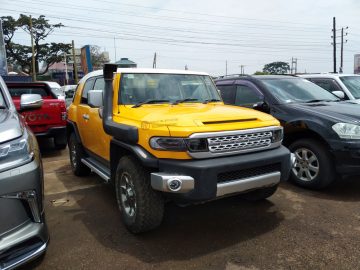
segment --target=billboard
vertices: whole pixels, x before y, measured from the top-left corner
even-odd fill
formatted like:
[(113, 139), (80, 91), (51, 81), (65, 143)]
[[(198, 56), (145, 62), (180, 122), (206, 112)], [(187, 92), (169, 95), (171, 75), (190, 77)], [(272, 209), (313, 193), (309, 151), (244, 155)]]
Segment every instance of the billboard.
[(360, 74), (360, 54), (355, 54), (354, 57), (354, 73), (356, 74)]
[(5, 48), (5, 44), (3, 35), (2, 22), (0, 18), (0, 76), (8, 75), (7, 74), (8, 70), (7, 69), (7, 61)]
[(91, 46), (87, 45), (81, 48), (81, 63), (82, 69), (85, 75), (86, 74), (90, 72), (93, 71), (93, 67), (91, 61), (90, 47)]

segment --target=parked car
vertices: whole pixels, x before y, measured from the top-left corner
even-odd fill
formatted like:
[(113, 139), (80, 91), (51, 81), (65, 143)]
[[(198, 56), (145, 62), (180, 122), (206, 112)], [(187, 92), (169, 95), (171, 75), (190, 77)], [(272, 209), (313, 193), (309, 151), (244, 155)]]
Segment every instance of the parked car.
[(339, 97), (346, 100), (350, 100), (354, 102), (360, 103), (360, 75), (350, 74), (306, 74), (298, 76), (305, 78), (318, 85), (326, 90), (335, 94)]
[(68, 108), (72, 102), (73, 100), (74, 95), (77, 85), (67, 85), (72, 87), (66, 87), (65, 96), (66, 107)]
[(65, 149), (67, 144), (66, 137), (66, 123), (67, 115), (65, 101), (58, 99), (47, 84), (42, 82), (33, 82), (21, 83), (7, 82), (7, 84), (10, 94), (17, 109), (20, 111), (21, 96), (24, 94), (37, 94), (41, 96), (43, 101), (42, 107), (30, 110), (22, 111), (21, 112), (27, 123), (37, 137), (45, 137), (54, 138), (55, 147), (58, 149)]
[(338, 175), (349, 175), (360, 174), (360, 114), (359, 105), (342, 102), (336, 96), (313, 83), (303, 78), (287, 76), (239, 76), (241, 77), (224, 78), (216, 80), (216, 84), (222, 95), (224, 102), (228, 104), (253, 108), (269, 113), (279, 120), (284, 128), (284, 144), (296, 155), (296, 161), (291, 173), (292, 181), (304, 187), (320, 189), (325, 187), (332, 183)]
[[(49, 237), (44, 215), (43, 194), (44, 185), (43, 180), (43, 170), (38, 145), (34, 135), (24, 121), (22, 116), (18, 114), (4, 82), (0, 76), (0, 218), (0, 269), (12, 269), (42, 255), (46, 250)], [(22, 111), (32, 110), (40, 107), (42, 102), (41, 96), (37, 94), (23, 94), (19, 105)]]
[(250, 200), (259, 200), (267, 198), (275, 192), (280, 181), (285, 181), (288, 177), (291, 166), (290, 151), (281, 145), (282, 137), (282, 129), (279, 122), (271, 116), (254, 110), (224, 105), (211, 78), (206, 73), (180, 70), (138, 69), (131, 68), (117, 69), (116, 65), (105, 64), (104, 71), (97, 71), (87, 74), (80, 82), (73, 101), (69, 108), (68, 131), (70, 162), (75, 176), (88, 175), (92, 170), (106, 181), (114, 184), (123, 221), (127, 229), (133, 233), (139, 233), (156, 228), (163, 219), (165, 200), (171, 200), (183, 203), (203, 202), (227, 196), (237, 195)]
[(51, 90), (53, 94), (57, 96), (58, 100), (59, 99), (65, 100), (65, 94), (63, 90), (60, 85), (56, 82), (48, 81), (42, 81), (42, 83), (45, 83)]

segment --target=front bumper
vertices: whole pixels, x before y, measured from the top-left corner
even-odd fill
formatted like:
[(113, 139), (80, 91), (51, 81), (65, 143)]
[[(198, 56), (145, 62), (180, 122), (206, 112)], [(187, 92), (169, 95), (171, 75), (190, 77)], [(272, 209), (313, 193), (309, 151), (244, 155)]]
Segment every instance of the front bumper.
[[(163, 160), (159, 160), (159, 172), (151, 173), (151, 183), (153, 188), (157, 190), (162, 191), (174, 199), (186, 201), (205, 201), (214, 199), (223, 196), (250, 191), (258, 188), (262, 188), (275, 185), (288, 179), (292, 163), (289, 150), (283, 146), (272, 150), (240, 155), (200, 160), (173, 160), (167, 159)], [(180, 179), (181, 187), (176, 184)]]
[(360, 175), (360, 141), (356, 140), (346, 142), (337, 140), (330, 142), (331, 148), (331, 152), (334, 158), (335, 168), (336, 166), (336, 172), (342, 175)]
[(43, 208), (43, 176), (40, 156), (37, 149), (35, 159), (31, 162), (22, 166), (9, 170), (0, 173), (0, 216), (5, 218), (1, 218), (0, 227), (0, 270), (8, 269), (12, 269), (26, 262), (39, 256), (45, 251), (49, 237), (44, 217)]

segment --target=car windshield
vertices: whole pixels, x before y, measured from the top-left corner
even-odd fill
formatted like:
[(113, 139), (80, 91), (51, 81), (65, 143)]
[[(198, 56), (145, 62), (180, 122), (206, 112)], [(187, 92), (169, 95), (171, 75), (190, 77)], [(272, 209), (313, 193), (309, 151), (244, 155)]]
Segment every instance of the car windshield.
[(262, 80), (269, 90), (280, 102), (280, 104), (289, 103), (299, 103), (317, 101), (338, 101), (339, 99), (334, 95), (313, 83), (307, 80), (299, 78), (292, 78), (286, 79), (280, 78), (282, 79), (266, 79)]
[(58, 96), (62, 96), (63, 94), (60, 88), (51, 88), (52, 92), (56, 95)]
[(360, 76), (342, 76), (344, 77), (340, 77), (340, 79), (351, 93), (354, 97), (356, 99), (360, 99)]
[(6, 108), (6, 104), (2, 93), (1, 91), (1, 87), (0, 89), (0, 109), (2, 109)]
[(19, 98), (24, 94), (38, 94), (42, 96), (42, 97), (46, 97), (49, 96), (45, 88), (39, 87), (29, 87), (23, 86), (21, 87), (9, 87), (9, 91), (12, 98), (16, 97)]
[(120, 98), (119, 103), (127, 105), (133, 104), (137, 104), (145, 102), (152, 103), (172, 103), (177, 104), (187, 102), (199, 102), (220, 101), (221, 99), (212, 81), (209, 76), (201, 75), (173, 74), (123, 74), (121, 79), (120, 90)]

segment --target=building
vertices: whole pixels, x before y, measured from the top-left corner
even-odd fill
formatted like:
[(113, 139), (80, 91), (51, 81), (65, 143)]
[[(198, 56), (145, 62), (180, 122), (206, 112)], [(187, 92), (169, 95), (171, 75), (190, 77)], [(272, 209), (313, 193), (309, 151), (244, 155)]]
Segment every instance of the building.
[(120, 60), (115, 62), (116, 65), (120, 68), (136, 68), (137, 66), (137, 64), (136, 63), (132, 61), (127, 58), (121, 58)]

